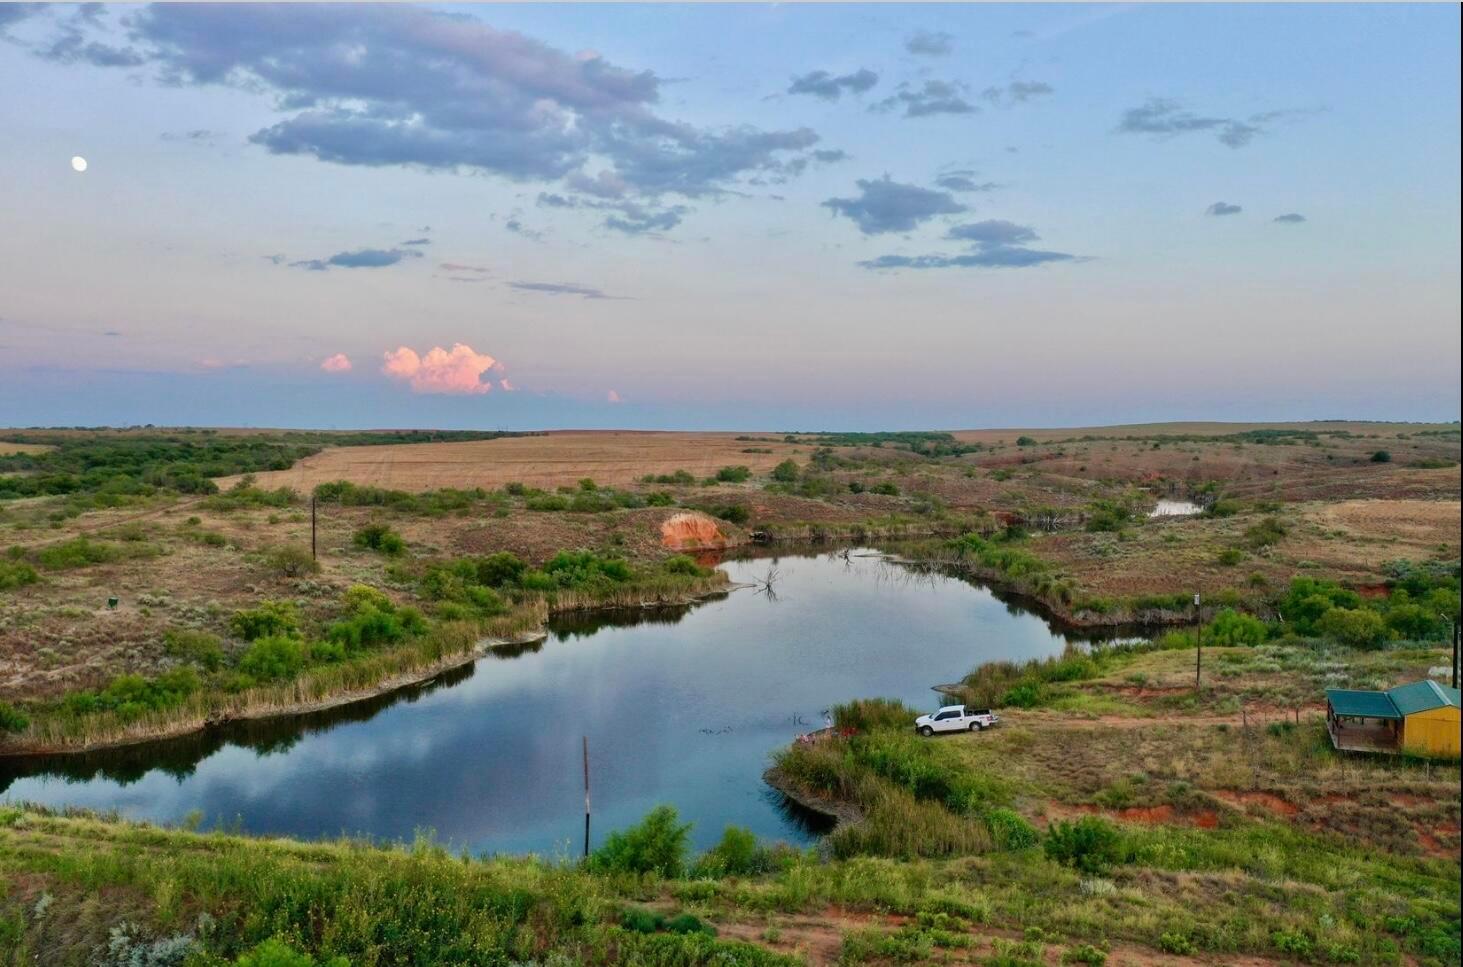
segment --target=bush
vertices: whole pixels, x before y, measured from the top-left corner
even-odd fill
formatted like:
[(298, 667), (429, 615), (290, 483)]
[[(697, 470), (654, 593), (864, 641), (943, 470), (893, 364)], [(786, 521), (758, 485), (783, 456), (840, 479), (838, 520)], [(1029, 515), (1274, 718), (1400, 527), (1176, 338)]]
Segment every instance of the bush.
[(1277, 518), (1272, 516), (1264, 519), (1246, 529), (1244, 536), (1249, 546), (1256, 549), (1271, 546), (1278, 543), (1288, 532), (1288, 528)]
[(1217, 562), (1222, 566), (1234, 566), (1240, 563), (1244, 558), (1244, 553), (1240, 550), (1236, 548), (1229, 548), (1220, 552), (1217, 558)]
[(725, 466), (718, 470), (715, 479), (719, 482), (726, 482), (739, 483), (744, 482), (750, 478), (751, 474), (750, 467), (740, 466)]
[(265, 600), (254, 608), (236, 611), (229, 619), (229, 629), (232, 634), (247, 641), (252, 641), (265, 636), (286, 636), (295, 634), (298, 630), (298, 615), (293, 601)]
[(1370, 458), (1370, 462), (1377, 463), (1388, 463), (1392, 461), (1392, 457), (1389, 451), (1383, 450), (1378, 450), (1373, 453)]
[(24, 731), (29, 725), (29, 719), (25, 714), (8, 703), (0, 701), (0, 732), (16, 733)]
[(749, 830), (728, 824), (720, 841), (697, 862), (696, 871), (698, 875), (717, 877), (754, 875), (767, 872), (773, 867), (771, 853), (758, 845), (755, 835)]
[(751, 515), (749, 509), (743, 505), (738, 504), (715, 507), (711, 509), (711, 513), (719, 518), (738, 525), (745, 525), (750, 519)]
[(177, 706), (201, 686), (197, 672), (190, 667), (175, 668), (151, 680), (144, 679), (141, 675), (129, 674), (117, 677), (101, 692), (71, 692), (63, 700), (63, 709), (74, 714), (84, 714), (112, 711), (125, 719), (132, 719), (148, 711), (159, 711)]
[(1238, 645), (1255, 646), (1261, 644), (1266, 640), (1267, 632), (1265, 625), (1256, 618), (1226, 608), (1221, 611), (1206, 629), (1205, 638), (1208, 643), (1215, 645)]
[(874, 494), (889, 496), (899, 496), (900, 492), (898, 486), (891, 482), (886, 481), (874, 485), (869, 491)]
[(320, 567), (310, 550), (300, 545), (285, 545), (273, 549), (266, 554), (266, 563), (269, 569), (280, 576), (289, 577), (297, 577), (318, 572)]
[(544, 565), (543, 572), (551, 577), (558, 587), (573, 589), (593, 585), (622, 583), (630, 580), (633, 575), (629, 565), (623, 559), (603, 557), (589, 551), (560, 551)]
[(668, 574), (692, 577), (703, 577), (711, 574), (711, 569), (703, 567), (692, 558), (686, 555), (673, 555), (661, 563), (661, 570)]
[(663, 805), (655, 808), (637, 825), (611, 833), (604, 844), (591, 855), (589, 862), (591, 870), (603, 872), (647, 873), (673, 879), (684, 872), (691, 824), (680, 824), (675, 807)]
[(238, 666), (239, 670), (256, 681), (267, 682), (293, 677), (305, 667), (310, 651), (300, 638), (281, 636), (266, 636), (258, 639), (241, 655)]
[[(240, 955), (234, 963), (236, 967), (317, 967), (317, 960), (308, 954), (300, 951), (280, 939), (272, 938), (259, 944), (249, 951)], [(350, 967), (347, 957), (339, 956), (324, 962), (318, 967)]]
[(771, 472), (771, 478), (775, 481), (782, 483), (791, 483), (796, 482), (799, 476), (799, 466), (791, 459), (786, 459), (775, 466)]
[(1046, 855), (1056, 861), (1088, 874), (1100, 874), (1122, 860), (1122, 840), (1119, 831), (1110, 822), (1095, 816), (1086, 816), (1072, 822), (1058, 821), (1051, 824), (1044, 846)]
[(1368, 649), (1378, 647), (1387, 639), (1387, 626), (1381, 615), (1368, 609), (1354, 609), (1337, 607), (1326, 610), (1316, 622), (1316, 630), (1349, 647)]
[(1027, 820), (1014, 810), (1004, 807), (998, 807), (988, 811), (984, 818), (993, 840), (998, 848), (1006, 850), (1020, 850), (1036, 845), (1038, 838), (1036, 830)]
[(117, 548), (112, 545), (94, 542), (83, 536), (43, 548), (37, 555), (38, 562), (47, 570), (64, 570), (109, 562), (120, 556)]
[(392, 556), (400, 555), (405, 549), (405, 543), (400, 534), (384, 524), (372, 523), (357, 530), (353, 537), (353, 543), (360, 547)]
[(171, 656), (195, 663), (210, 671), (218, 669), (223, 664), (224, 656), (219, 637), (204, 631), (189, 629), (171, 629), (164, 634), (164, 645), (166, 653)]
[(895, 699), (876, 698), (858, 700), (834, 706), (832, 711), (835, 726), (840, 729), (849, 729), (859, 732), (869, 732), (881, 729), (909, 729), (919, 713)]
[(23, 562), (0, 560), (0, 590), (8, 590), (34, 583), (38, 580), (38, 574), (32, 566)]

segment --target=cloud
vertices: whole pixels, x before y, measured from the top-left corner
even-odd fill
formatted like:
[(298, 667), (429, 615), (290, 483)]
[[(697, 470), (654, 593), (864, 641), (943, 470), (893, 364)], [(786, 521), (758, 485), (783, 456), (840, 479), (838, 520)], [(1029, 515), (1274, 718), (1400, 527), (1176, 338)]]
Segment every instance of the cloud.
[(993, 182), (976, 182), (975, 177), (976, 172), (968, 170), (956, 170), (947, 172), (938, 176), (935, 183), (940, 187), (953, 192), (986, 192), (994, 190), (1001, 186)]
[(722, 196), (750, 175), (785, 171), (786, 156), (812, 148), (819, 136), (809, 128), (767, 131), (746, 125), (710, 129), (668, 119), (657, 112), (664, 80), (651, 71), (620, 67), (595, 54), (573, 55), (514, 31), (496, 29), (473, 16), (408, 5), (346, 4), (157, 4), (126, 18), (128, 46), (65, 53), (76, 46), (67, 41), (57, 56), (150, 66), (158, 82), (175, 86), (227, 86), (272, 97), (283, 117), (253, 134), (249, 140), (275, 154), (308, 156), (330, 163), (371, 167), (402, 166), (495, 174), (514, 181), (564, 182), (587, 179), (589, 166), (604, 167), (622, 194), (648, 204), (667, 192), (691, 198)]
[(935, 32), (920, 30), (906, 38), (904, 46), (908, 53), (920, 56), (944, 56), (950, 54), (953, 49), (953, 36), (946, 32)]
[(888, 112), (903, 109), (903, 116), (907, 118), (925, 117), (940, 114), (973, 114), (979, 112), (979, 108), (968, 100), (968, 88), (964, 83), (938, 80), (926, 80), (921, 87), (915, 88), (906, 83), (901, 84), (896, 93), (871, 106), (870, 111)]
[(86, 31), (98, 27), (104, 15), (104, 7), (99, 3), (87, 3), (76, 6), (71, 16), (59, 24), (49, 46), (35, 50), (38, 56), (63, 64), (86, 63), (102, 67), (136, 67), (145, 63), (145, 56), (131, 47), (119, 47), (87, 39)]
[(1148, 134), (1161, 139), (1197, 132), (1211, 132), (1222, 143), (1231, 148), (1245, 147), (1277, 121), (1293, 121), (1315, 113), (1315, 109), (1282, 109), (1254, 114), (1244, 119), (1196, 114), (1184, 108), (1181, 103), (1172, 99), (1152, 98), (1143, 104), (1125, 111), (1116, 129), (1117, 133)]
[(833, 163), (848, 160), (850, 157), (847, 152), (841, 149), (819, 149), (811, 152), (812, 158), (817, 161), (824, 163)]
[(450, 262), (443, 262), (438, 266), (443, 270), (456, 273), (466, 272), (480, 274), (489, 274), (491, 270), (486, 267), (460, 263)]
[(431, 239), (424, 237), (406, 240), (400, 243), (403, 246), (426, 246), (431, 244)]
[(518, 388), (512, 384), (510, 380), (506, 378), (499, 379), (499, 387), (505, 392), (513, 392)]
[(40, 3), (0, 3), (0, 32), (8, 26), (17, 23), (44, 10), (50, 4)]
[(505, 228), (510, 232), (535, 241), (542, 241), (544, 237), (543, 232), (530, 228), (523, 223), (519, 215), (514, 213), (505, 222)]
[(804, 75), (793, 77), (791, 84), (787, 89), (787, 94), (807, 94), (826, 100), (837, 101), (845, 91), (851, 94), (857, 94), (865, 92), (877, 84), (878, 76), (874, 71), (864, 68), (849, 74), (835, 76), (824, 70), (816, 70)]
[(386, 250), (369, 248), (337, 253), (325, 259), (312, 259), (288, 262), (289, 266), (314, 271), (324, 271), (332, 267), (356, 269), (365, 268), (382, 268), (397, 264), (406, 258), (422, 256), (421, 252), (409, 249), (394, 249)]
[(859, 179), (856, 183), (861, 195), (851, 198), (829, 198), (821, 205), (853, 220), (863, 234), (870, 235), (911, 230), (928, 219), (945, 214), (956, 214), (967, 210), (966, 206), (956, 201), (950, 193), (895, 182), (886, 174), (883, 178), (875, 180)]
[(384, 353), (381, 372), (391, 379), (407, 382), (413, 392), (424, 394), (452, 394), (477, 395), (489, 393), (493, 384), (489, 381), (483, 381), (481, 376), (499, 365), (491, 355), (479, 353), (464, 343), (455, 343), (450, 351), (435, 346), (422, 357), (406, 345)]
[(207, 145), (213, 143), (222, 136), (220, 132), (207, 129), (195, 129), (181, 132), (165, 132), (160, 135), (160, 140), (171, 142), (183, 142), (201, 145)]
[(536, 203), (543, 208), (593, 210), (607, 213), (602, 224), (607, 228), (630, 235), (655, 234), (672, 229), (679, 224), (690, 209), (682, 205), (673, 205), (661, 207), (647, 206), (626, 199), (607, 201), (595, 198), (571, 197), (556, 193), (540, 192)]
[(619, 404), (625, 401), (615, 389), (610, 389), (607, 393), (607, 401), (612, 404)]
[(1222, 201), (1217, 201), (1206, 208), (1206, 214), (1212, 216), (1227, 216), (1237, 214), (1242, 211), (1242, 207), (1238, 205), (1232, 204)]
[(343, 353), (336, 353), (322, 360), (320, 367), (321, 370), (328, 373), (338, 373), (349, 372), (352, 368), (352, 364), (349, 358)]
[(987, 220), (952, 227), (945, 238), (970, 243), (970, 250), (959, 254), (930, 254), (914, 256), (886, 255), (860, 262), (861, 267), (874, 269), (1004, 268), (1027, 268), (1055, 262), (1084, 261), (1084, 258), (1067, 253), (1028, 248), (1027, 243), (1040, 240), (1034, 228), (1003, 220)]
[(1306, 222), (1307, 218), (1303, 215), (1298, 213), (1286, 213), (1273, 218), (1273, 222), (1285, 224), (1297, 224)]
[(1027, 102), (1038, 97), (1048, 96), (1054, 93), (1054, 88), (1045, 82), (1031, 81), (1012, 81), (1003, 87), (995, 86), (986, 88), (981, 94), (981, 98), (993, 104), (1007, 107)]
[(625, 298), (608, 295), (599, 288), (573, 283), (528, 282), (524, 281), (512, 281), (507, 283), (509, 287), (521, 291), (537, 292), (553, 295), (573, 295), (593, 300)]

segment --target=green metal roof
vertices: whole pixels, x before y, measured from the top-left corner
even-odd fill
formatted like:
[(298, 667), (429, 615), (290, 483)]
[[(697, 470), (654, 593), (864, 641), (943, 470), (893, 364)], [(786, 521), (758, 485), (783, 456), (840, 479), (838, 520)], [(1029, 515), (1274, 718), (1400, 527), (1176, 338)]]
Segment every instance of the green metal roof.
[(1449, 706), (1460, 707), (1460, 694), (1458, 689), (1443, 686), (1431, 680), (1423, 680), (1392, 688), (1386, 693), (1397, 710), (1404, 717), (1416, 713)]
[(1390, 719), (1398, 719), (1402, 717), (1387, 692), (1376, 691), (1338, 689), (1326, 689), (1327, 701), (1337, 715)]

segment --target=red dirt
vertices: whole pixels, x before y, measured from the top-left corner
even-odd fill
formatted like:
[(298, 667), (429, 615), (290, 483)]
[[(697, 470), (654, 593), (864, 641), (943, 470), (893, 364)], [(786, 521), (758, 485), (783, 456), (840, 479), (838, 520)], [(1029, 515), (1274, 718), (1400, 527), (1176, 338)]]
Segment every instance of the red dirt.
[(693, 511), (675, 514), (664, 521), (660, 528), (663, 546), (678, 550), (692, 550), (722, 548), (727, 547), (728, 541), (715, 519), (705, 514)]
[(1254, 805), (1259, 806), (1272, 813), (1289, 818), (1298, 815), (1300, 808), (1274, 793), (1259, 791), (1214, 790), (1211, 795), (1234, 805)]
[(1216, 828), (1219, 824), (1219, 816), (1214, 810), (1200, 810), (1192, 812), (1179, 812), (1168, 804), (1126, 807), (1119, 809), (1106, 809), (1094, 804), (1078, 804), (1070, 806), (1052, 801), (1048, 811), (1058, 817), (1075, 814), (1104, 815), (1120, 821), (1153, 824), (1189, 825), (1206, 829)]

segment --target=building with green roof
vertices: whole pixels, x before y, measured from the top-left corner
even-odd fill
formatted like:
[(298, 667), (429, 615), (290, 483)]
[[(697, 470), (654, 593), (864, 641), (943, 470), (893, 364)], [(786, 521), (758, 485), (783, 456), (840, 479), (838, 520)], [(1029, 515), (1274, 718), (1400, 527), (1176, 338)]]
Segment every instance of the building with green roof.
[(1460, 691), (1430, 680), (1421, 680), (1384, 691), (1327, 689), (1327, 725), (1333, 744), (1337, 749), (1349, 751), (1403, 752), (1421, 755), (1459, 758), (1463, 722), (1460, 718)]

